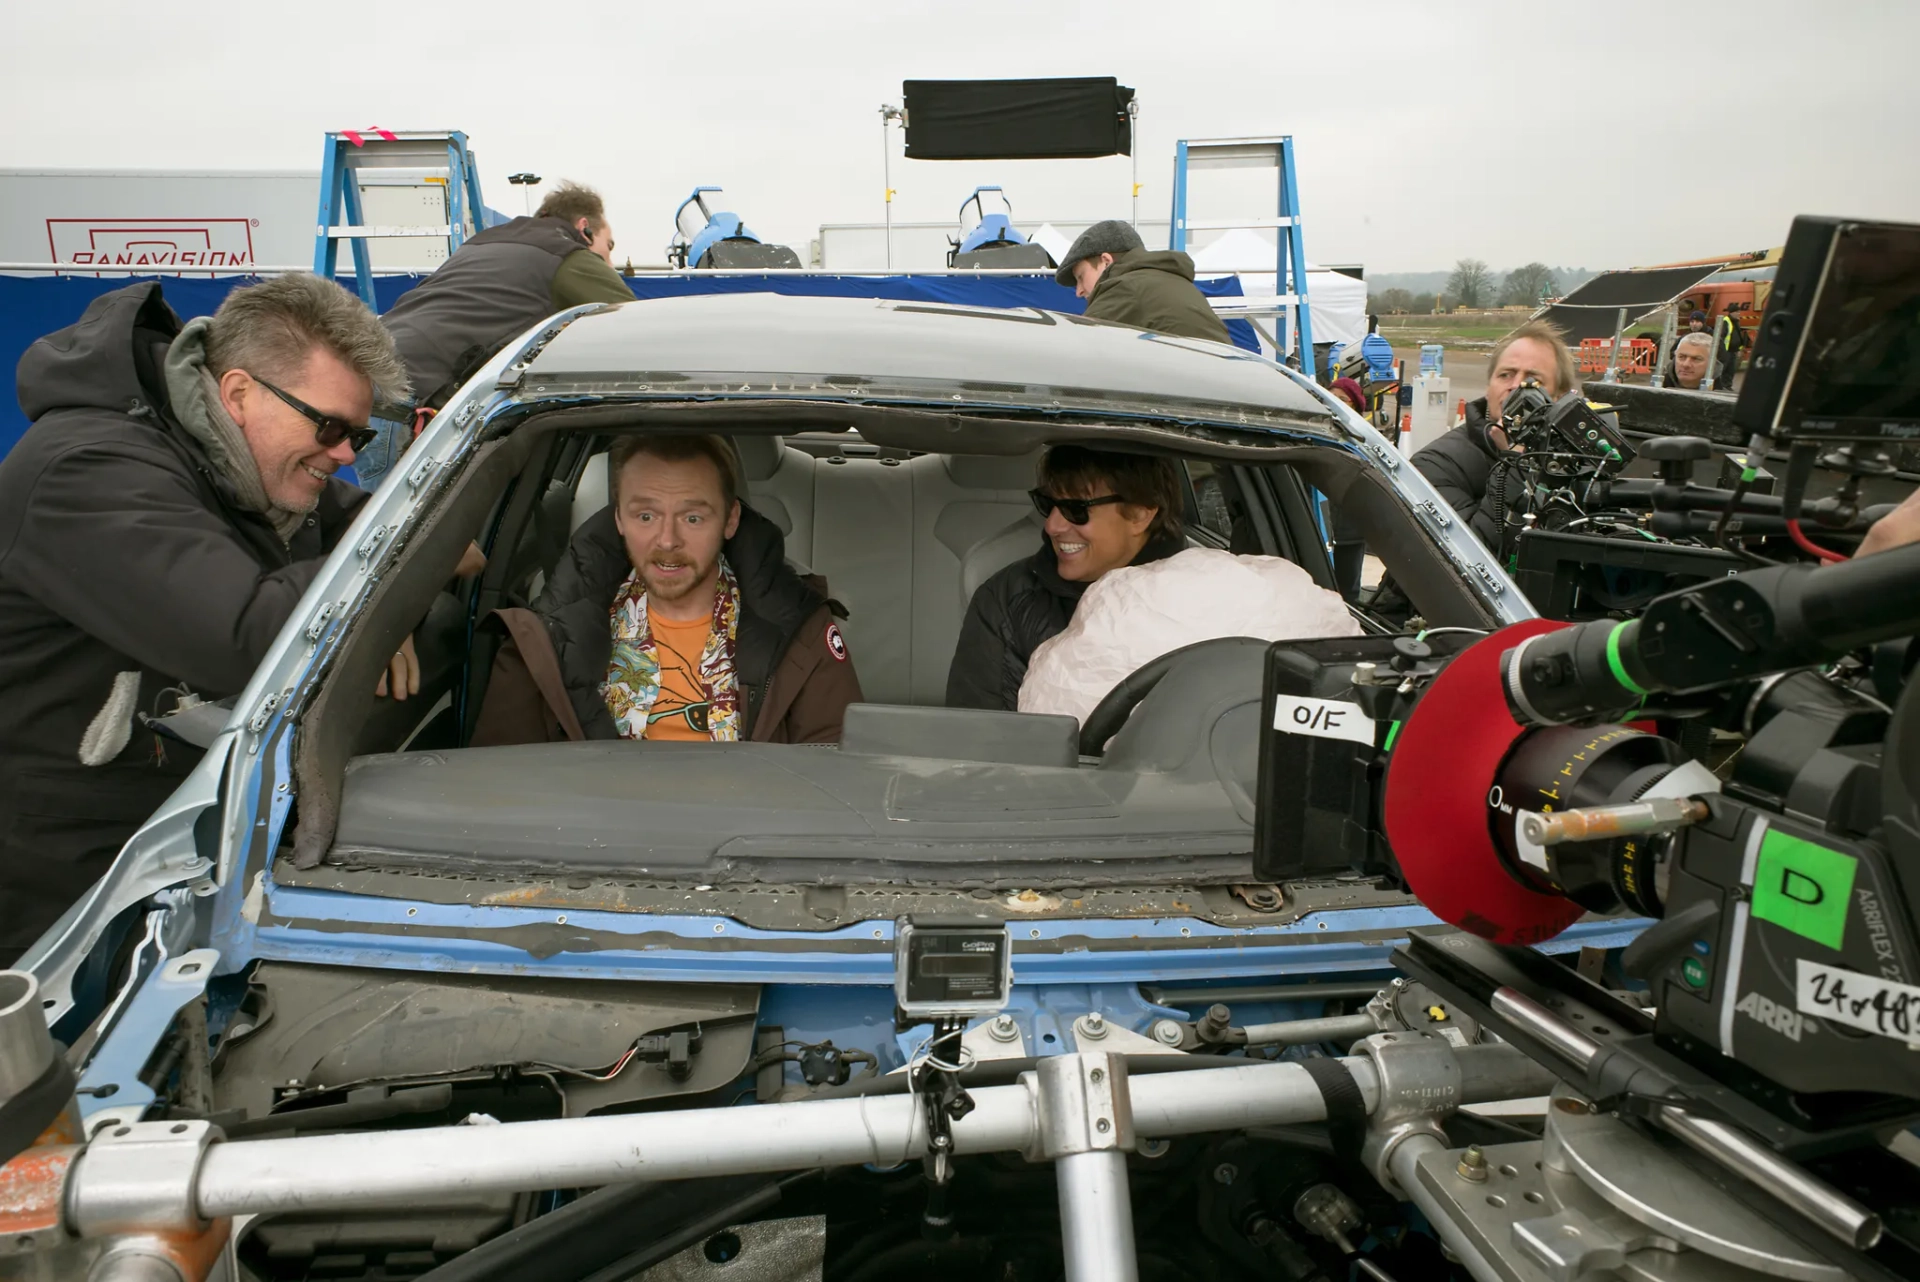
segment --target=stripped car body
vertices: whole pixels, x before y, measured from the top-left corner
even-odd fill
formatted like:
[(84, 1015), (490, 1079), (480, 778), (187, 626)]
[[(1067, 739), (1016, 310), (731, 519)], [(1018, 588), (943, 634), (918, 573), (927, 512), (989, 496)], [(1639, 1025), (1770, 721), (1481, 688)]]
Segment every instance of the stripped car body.
[[(821, 1045), (885, 1072), (907, 1061), (916, 1037), (893, 1027), (894, 923), (902, 917), (978, 917), (1010, 924), (1015, 990), (995, 1055), (1176, 1046), (1163, 1035), (1230, 990), (1245, 1018), (1293, 1019), (1386, 979), (1394, 942), (1435, 920), (1408, 897), (1357, 876), (1266, 887), (1249, 885), (1259, 647), (1166, 679), (1099, 759), (1048, 759), (1045, 734), (1008, 741), (1003, 759), (939, 755), (954, 723), (931, 690), (979, 565), (955, 552), (937, 603), (887, 634), (829, 564), (869, 565), (820, 532), (856, 508), (852, 498), (814, 514), (813, 563), (853, 608), (845, 627), (870, 698), (899, 714), (838, 749), (757, 744), (459, 746), (484, 682), (475, 631), (592, 507), (594, 448), (620, 430), (710, 431), (773, 446), (773, 467), (820, 474), (802, 490), (831, 499), (858, 482), (882, 519), (887, 494), (956, 493), (945, 540), (964, 516), (1003, 559), (1016, 533), (1014, 476), (1042, 445), (1070, 440), (1173, 453), (1215, 477), (1235, 516), (1213, 545), (1293, 557), (1330, 583), (1308, 504), (1315, 489), (1362, 516), (1372, 545), (1431, 625), (1490, 629), (1532, 613), (1489, 555), (1385, 439), (1306, 380), (1246, 351), (1041, 312), (739, 295), (578, 309), (548, 321), (497, 354), (429, 426), (332, 556), (191, 778), (26, 960), (64, 1032), (95, 1019), (80, 989), (115, 921), (138, 918), (132, 978), (104, 1017), (81, 1080), (88, 1127), (143, 1117), (157, 1093), (138, 1083), (181, 1012), (204, 995), (218, 1046), (207, 1108), (247, 1127), (309, 1107), (340, 1107), (353, 1089), (451, 1085), (460, 1102), (419, 1096), (389, 1111), (557, 1109), (565, 1116), (676, 1099), (778, 1098), (815, 1087)], [(419, 704), (373, 698), (386, 658), (423, 617), (445, 639)], [(448, 567), (478, 530), (492, 559), (488, 576), (456, 598), (443, 593)], [(455, 729), (451, 747), (407, 750), (439, 694)], [(1556, 950), (1624, 943), (1628, 925), (1589, 921), (1554, 942)], [(485, 1200), (462, 1211), (474, 1241), (499, 1231), (515, 1212)], [(552, 1088), (539, 1105), (501, 1100), (502, 1065)], [(816, 1061), (759, 1054), (770, 1029)]]

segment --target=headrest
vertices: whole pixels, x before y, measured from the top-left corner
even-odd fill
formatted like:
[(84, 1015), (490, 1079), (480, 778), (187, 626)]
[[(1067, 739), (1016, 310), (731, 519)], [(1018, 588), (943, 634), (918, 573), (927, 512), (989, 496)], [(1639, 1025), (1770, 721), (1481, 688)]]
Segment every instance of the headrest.
[(743, 478), (750, 483), (768, 479), (777, 471), (784, 459), (785, 448), (783, 440), (780, 436), (739, 434), (731, 438), (741, 461)]
[(1039, 451), (1025, 455), (1005, 456), (952, 454), (943, 456), (948, 474), (955, 484), (965, 488), (1024, 491), (1035, 486)]

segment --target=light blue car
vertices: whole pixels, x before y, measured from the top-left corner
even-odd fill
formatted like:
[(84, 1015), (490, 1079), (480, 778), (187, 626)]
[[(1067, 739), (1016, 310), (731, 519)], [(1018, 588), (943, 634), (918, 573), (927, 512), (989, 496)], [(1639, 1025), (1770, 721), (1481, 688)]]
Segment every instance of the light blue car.
[[(1260, 1123), (1259, 1108), (1173, 1125), (1147, 1084), (1218, 1077), (1220, 1098), (1372, 1033), (1435, 1029), (1447, 1012), (1390, 983), (1395, 943), (1436, 920), (1390, 882), (1319, 851), (1290, 852), (1297, 878), (1261, 878), (1253, 862), (1263, 646), (1202, 648), (1118, 712), (1106, 751), (1012, 717), (988, 735), (942, 701), (963, 613), (980, 582), (1038, 546), (1032, 463), (1048, 443), (1076, 441), (1175, 456), (1191, 484), (1188, 535), (1197, 545), (1290, 558), (1331, 587), (1319, 496), (1341, 503), (1426, 626), (1490, 630), (1533, 613), (1493, 559), (1386, 440), (1299, 375), (1245, 351), (1047, 312), (737, 294), (574, 310), (512, 342), (431, 422), (324, 568), (190, 779), (25, 961), (57, 1035), (78, 1041), (80, 1109), (94, 1143), (74, 1179), (164, 1121), (196, 1146), (198, 1215), (237, 1217), (222, 1269), (257, 1278), (632, 1277), (666, 1259), (754, 1277), (1027, 1279), (1097, 1274), (1056, 1211), (1054, 1175), (1019, 1158), (1081, 1151), (1022, 1131), (1009, 1093), (1100, 1053), (1133, 1065), (1131, 1121), (1097, 1111), (1090, 1145), (1126, 1121), (1139, 1277), (1347, 1277), (1337, 1239), (1414, 1271), (1441, 1258), (1337, 1142)], [(789, 559), (828, 580), (871, 708), (855, 707), (837, 746), (599, 742), (467, 748), (490, 666), (489, 612), (535, 594), (575, 528), (606, 503), (604, 451), (618, 433), (720, 432), (738, 447), (751, 505), (783, 529)], [(1006, 929), (1012, 989), (1004, 1004), (955, 1020), (948, 1043), (896, 1012), (896, 925), (958, 921)], [(954, 1055), (977, 1111), (951, 1122), (961, 1156), (929, 1184), (917, 1157), (945, 1124), (916, 1112)], [(376, 678), (404, 635), (417, 630), (424, 688), (404, 704), (375, 697)], [(870, 1149), (798, 1148), (787, 1105), (835, 1107), (836, 1143), (869, 1127)], [(1327, 1184), (1360, 1219), (1324, 1234), (1289, 1209)], [(1548, 947), (1617, 947), (1632, 924), (1591, 920)], [(444, 572), (477, 537), (490, 568), (454, 593)], [(567, 1164), (591, 1126), (629, 1165)], [(1247, 1029), (1327, 1019), (1263, 1042)], [(772, 1254), (792, 1272), (737, 1271)]]

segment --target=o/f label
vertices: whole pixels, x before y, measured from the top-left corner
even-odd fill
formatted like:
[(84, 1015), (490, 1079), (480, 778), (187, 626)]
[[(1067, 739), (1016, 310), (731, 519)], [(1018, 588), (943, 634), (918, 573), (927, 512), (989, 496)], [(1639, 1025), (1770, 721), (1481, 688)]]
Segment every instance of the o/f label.
[(1362, 714), (1360, 708), (1353, 703), (1310, 697), (1281, 694), (1276, 697), (1273, 728), (1278, 731), (1328, 738), (1342, 739), (1371, 746), (1375, 743), (1375, 722)]
[(1797, 960), (1797, 1008), (1801, 1012), (1920, 1047), (1920, 987), (1816, 963), (1803, 958)]

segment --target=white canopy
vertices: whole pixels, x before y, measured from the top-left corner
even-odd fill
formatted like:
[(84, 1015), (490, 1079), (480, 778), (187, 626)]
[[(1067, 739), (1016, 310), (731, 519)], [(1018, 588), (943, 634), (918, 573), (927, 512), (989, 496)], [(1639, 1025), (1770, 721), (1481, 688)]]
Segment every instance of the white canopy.
[[(1367, 287), (1363, 281), (1308, 263), (1307, 289), (1312, 333), (1315, 343), (1356, 343), (1367, 333), (1366, 307)], [(1248, 298), (1272, 297), (1276, 291), (1274, 286), (1277, 250), (1274, 242), (1251, 229), (1232, 229), (1192, 254), (1197, 276), (1237, 275)]]

